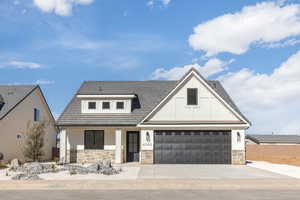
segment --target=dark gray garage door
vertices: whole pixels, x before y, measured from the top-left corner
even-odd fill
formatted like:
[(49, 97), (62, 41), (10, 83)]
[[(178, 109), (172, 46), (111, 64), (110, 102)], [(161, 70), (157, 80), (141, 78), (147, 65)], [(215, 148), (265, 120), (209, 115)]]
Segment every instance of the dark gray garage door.
[(154, 157), (155, 163), (166, 164), (231, 164), (231, 136), (230, 131), (165, 131), (159, 130), (161, 131), (155, 131), (154, 144)]

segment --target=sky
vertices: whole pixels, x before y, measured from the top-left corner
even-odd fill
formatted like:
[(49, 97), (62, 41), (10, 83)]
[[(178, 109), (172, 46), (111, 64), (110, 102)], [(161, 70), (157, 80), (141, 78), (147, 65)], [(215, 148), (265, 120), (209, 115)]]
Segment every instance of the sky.
[(300, 0), (276, 0), (271, 1), (245, 0), (212, 0), (208, 1), (190, 0), (49, 0), (0, 0), (0, 84), (39, 84), (43, 91), (54, 115), (59, 116), (83, 81), (92, 80), (176, 80), (192, 67), (196, 68), (208, 79), (220, 81), (242, 111), (253, 124), (247, 133), (258, 134), (300, 134)]

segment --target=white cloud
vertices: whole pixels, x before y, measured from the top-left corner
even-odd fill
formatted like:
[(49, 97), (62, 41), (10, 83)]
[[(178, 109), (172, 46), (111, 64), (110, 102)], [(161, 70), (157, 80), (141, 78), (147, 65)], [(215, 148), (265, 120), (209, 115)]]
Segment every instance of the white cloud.
[(167, 6), (171, 3), (171, 0), (150, 0), (147, 2), (147, 6), (152, 7), (153, 7), (157, 4), (162, 5), (166, 7)]
[(34, 82), (36, 83), (34, 84), (43, 85), (48, 85), (53, 84), (56, 82), (52, 80), (38, 80)]
[(254, 131), (258, 130), (261, 132), (254, 132), (258, 134), (269, 133), (275, 130), (285, 132), (289, 129), (289, 133), (294, 133), (298, 129), (299, 133), (300, 114), (299, 116), (300, 108), (299, 104), (300, 94), (300, 51), (290, 57), (287, 61), (283, 63), (270, 74), (260, 74), (245, 68), (237, 72), (231, 72), (219, 78), (230, 94), (239, 106), (252, 121), (254, 126)]
[(63, 16), (67, 16), (71, 15), (73, 6), (78, 5), (86, 5), (90, 4), (95, 0), (33, 0), (34, 4), (41, 10), (44, 12), (52, 13), (52, 12), (58, 15)]
[(3, 66), (1, 67), (0, 68), (4, 68), (4, 67), (8, 68), (25, 69), (37, 69), (42, 67), (41, 64), (36, 63), (32, 62), (16, 61), (10, 61), (1, 65)]
[(50, 85), (55, 83), (55, 81), (51, 80), (37, 80), (33, 82), (17, 82), (9, 83), (6, 85)]
[(163, 68), (156, 69), (152, 74), (152, 79), (160, 79), (160, 78), (164, 79), (173, 80), (177, 80), (181, 78), (191, 67), (196, 68), (205, 78), (223, 71), (226, 70), (227, 66), (233, 62), (233, 60), (227, 61), (227, 62), (220, 60), (216, 58), (213, 58), (209, 60), (202, 66), (196, 63), (196, 64), (187, 65), (180, 67), (175, 67), (168, 70)]
[(207, 56), (215, 55), (221, 52), (228, 52), (234, 54), (243, 54), (249, 49), (251, 45), (256, 45), (267, 44), (277, 42), (284, 42), (284, 40), (300, 35), (300, 4), (286, 4), (282, 1), (276, 2), (270, 2), (268, 1), (245, 7), (239, 12), (231, 14), (226, 14), (213, 19), (201, 24), (194, 28), (194, 33), (189, 38), (189, 43), (192, 48), (196, 50), (200, 50), (205, 52)]

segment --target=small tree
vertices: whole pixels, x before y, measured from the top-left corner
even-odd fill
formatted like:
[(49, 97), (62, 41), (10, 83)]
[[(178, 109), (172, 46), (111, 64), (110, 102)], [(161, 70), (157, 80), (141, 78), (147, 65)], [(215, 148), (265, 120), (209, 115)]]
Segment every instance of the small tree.
[(28, 123), (27, 126), (25, 137), (23, 153), (26, 160), (29, 161), (40, 161), (41, 159), (44, 155), (43, 146), (44, 148), (44, 143), (45, 129), (47, 125), (46, 121), (42, 121), (40, 122)]

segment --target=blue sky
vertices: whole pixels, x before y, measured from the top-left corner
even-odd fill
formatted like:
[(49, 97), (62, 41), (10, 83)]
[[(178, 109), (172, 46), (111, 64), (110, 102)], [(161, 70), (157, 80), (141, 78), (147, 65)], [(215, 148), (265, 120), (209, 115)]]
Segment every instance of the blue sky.
[[(253, 123), (250, 133), (268, 133), (273, 132), (300, 133), (299, 118), (300, 104), (294, 100), (300, 97), (300, 87), (292, 87), (299, 84), (300, 66), (299, 40), (300, 30), (300, 1), (264, 1), (244, 0), (210, 1), (188, 0), (76, 0), (61, 0), (55, 5), (53, 0), (0, 0), (0, 84), (40, 84), (54, 114), (59, 115), (84, 80), (128, 80), (173, 79), (179, 77), (191, 66), (198, 68), (207, 78), (220, 80), (243, 111)], [(290, 71), (288, 76), (284, 71)], [(198, 26), (199, 31), (194, 30)]]

